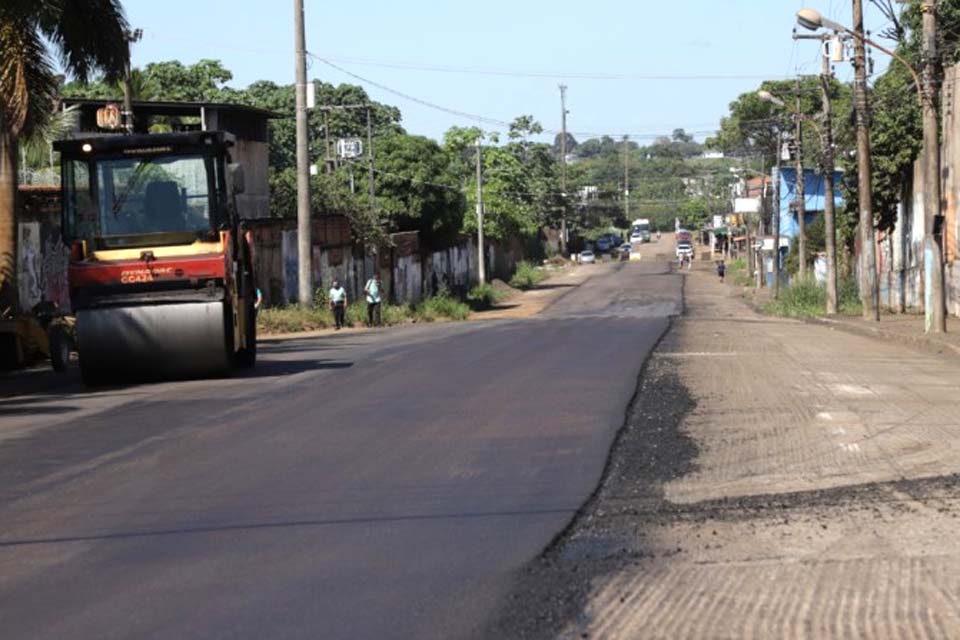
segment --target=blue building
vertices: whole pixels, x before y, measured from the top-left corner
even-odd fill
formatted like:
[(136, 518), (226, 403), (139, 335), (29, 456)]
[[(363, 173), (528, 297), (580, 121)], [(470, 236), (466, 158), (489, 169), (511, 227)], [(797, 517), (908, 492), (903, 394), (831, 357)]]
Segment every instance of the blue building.
[[(793, 206), (796, 199), (797, 173), (794, 168), (783, 167), (780, 171), (780, 201), (779, 205), (780, 219), (780, 235), (792, 239), (798, 235), (799, 225), (796, 212)], [(806, 213), (805, 221), (808, 226), (824, 211), (825, 205), (824, 189), (825, 185), (824, 176), (821, 172), (810, 169), (804, 169), (804, 197)], [(841, 193), (841, 187), (844, 173), (837, 171), (834, 174), (835, 195), (834, 199), (835, 209), (839, 211), (845, 205)]]

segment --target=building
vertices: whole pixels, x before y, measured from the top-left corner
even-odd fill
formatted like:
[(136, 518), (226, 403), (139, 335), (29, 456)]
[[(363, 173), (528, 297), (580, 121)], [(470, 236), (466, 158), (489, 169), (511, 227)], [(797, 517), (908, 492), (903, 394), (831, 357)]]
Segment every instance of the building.
[[(779, 204), (780, 226), (780, 235), (791, 240), (799, 234), (799, 223), (797, 215), (796, 202), (797, 173), (795, 169), (785, 167), (780, 170), (780, 200)], [(825, 182), (822, 172), (807, 168), (804, 172), (804, 185), (805, 221), (807, 225), (812, 224), (825, 209), (825, 198), (824, 194)], [(843, 173), (838, 171), (834, 173), (835, 194), (834, 201), (836, 210), (840, 210), (844, 205), (840, 186), (843, 180)]]
[[(188, 102), (137, 101), (132, 104), (136, 134), (162, 131), (220, 130), (233, 134), (237, 143), (231, 153), (233, 161), (244, 165), (245, 193), (237, 195), (237, 207), (243, 218), (268, 218), (270, 196), (268, 180), (269, 144), (267, 123), (277, 115), (266, 110), (239, 104)], [(73, 136), (115, 133), (97, 126), (97, 110), (117, 101), (77, 98), (62, 98), (63, 109), (74, 107), (79, 113), (78, 127)]]

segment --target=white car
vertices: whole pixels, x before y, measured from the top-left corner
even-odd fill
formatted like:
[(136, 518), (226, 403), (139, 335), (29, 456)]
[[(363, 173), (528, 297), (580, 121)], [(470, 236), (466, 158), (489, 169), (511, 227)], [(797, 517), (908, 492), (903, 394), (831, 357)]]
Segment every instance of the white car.
[(580, 260), (581, 264), (592, 264), (596, 262), (596, 257), (593, 251), (589, 250), (586, 250), (580, 253)]

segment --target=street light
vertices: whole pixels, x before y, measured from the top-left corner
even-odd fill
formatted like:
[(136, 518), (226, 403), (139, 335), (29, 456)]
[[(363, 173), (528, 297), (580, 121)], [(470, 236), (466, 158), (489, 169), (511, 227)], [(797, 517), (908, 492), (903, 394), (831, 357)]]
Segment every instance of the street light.
[(884, 47), (863, 34), (823, 17), (819, 12), (813, 9), (805, 8), (797, 12), (796, 17), (799, 25), (809, 30), (814, 31), (823, 28), (847, 34), (862, 42), (871, 46), (892, 57), (902, 64), (912, 76), (916, 85), (921, 105), (923, 101), (923, 84), (917, 71), (907, 60), (894, 51)]
[(923, 112), (923, 127), (924, 151), (923, 168), (925, 233), (924, 244), (925, 324), (927, 332), (941, 333), (946, 331), (946, 298), (943, 274), (942, 249), (935, 236), (936, 223), (942, 219), (941, 206), (939, 121), (934, 80), (937, 29), (935, 3), (930, 0), (922, 2), (926, 82), (921, 81), (919, 73), (908, 61), (895, 52), (880, 45), (866, 36), (863, 30), (862, 8), (856, 2), (854, 16), (855, 30), (826, 19), (815, 9), (803, 8), (796, 13), (797, 21), (803, 27), (814, 31), (822, 27), (845, 33), (853, 37), (856, 42), (856, 80), (855, 105), (857, 112), (860, 215), (864, 261), (862, 268), (864, 283), (869, 283), (870, 292), (862, 291), (865, 318), (879, 321), (879, 288), (876, 276), (876, 260), (874, 244), (871, 183), (870, 146), (867, 124), (867, 94), (865, 55), (865, 43), (899, 61), (911, 74), (916, 85), (918, 98)]

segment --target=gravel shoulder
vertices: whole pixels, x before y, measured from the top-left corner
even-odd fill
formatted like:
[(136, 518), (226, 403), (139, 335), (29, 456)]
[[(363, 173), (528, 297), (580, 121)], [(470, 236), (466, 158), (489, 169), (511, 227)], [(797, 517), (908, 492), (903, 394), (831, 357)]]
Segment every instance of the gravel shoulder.
[(641, 374), (638, 390), (597, 492), (562, 535), (517, 577), (515, 590), (489, 634), (524, 638), (719, 638), (952, 637), (960, 635), (960, 549), (955, 534), (960, 513), (960, 442), (953, 392), (960, 380), (960, 362), (810, 324), (760, 316), (699, 266), (686, 276), (686, 311), (660, 342)]

